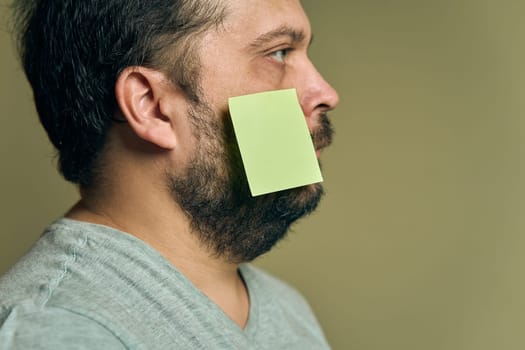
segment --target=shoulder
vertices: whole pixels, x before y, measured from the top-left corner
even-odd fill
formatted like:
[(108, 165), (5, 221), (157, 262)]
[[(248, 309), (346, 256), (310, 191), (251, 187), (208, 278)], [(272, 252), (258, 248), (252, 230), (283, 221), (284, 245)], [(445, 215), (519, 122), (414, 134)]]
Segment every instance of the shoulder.
[(77, 264), (79, 252), (85, 251), (87, 239), (87, 233), (69, 226), (66, 220), (58, 220), (47, 228), (27, 253), (4, 275), (0, 277), (0, 305), (15, 305), (20, 301), (28, 299), (39, 300), (43, 306), (44, 302), (60, 284), (64, 280), (71, 276), (71, 268)]
[(44, 307), (36, 305), (31, 301), (26, 301), (8, 308), (4, 306), (0, 311), (0, 348), (8, 350), (27, 349), (84, 349), (92, 349), (97, 348), (116, 350), (122, 350), (126, 348), (117, 336), (105, 327), (87, 316), (64, 309), (55, 307)]
[(135, 344), (112, 318), (100, 316), (99, 310), (108, 309), (110, 289), (106, 288), (107, 282), (101, 268), (100, 252), (108, 240), (107, 235), (89, 227), (60, 219), (49, 227), (26, 255), (15, 264), (0, 280), (0, 349), (92, 349), (99, 345), (104, 349), (125, 349), (119, 339), (124, 336), (127, 344)]
[(49, 226), (26, 254), (0, 278), (0, 305), (14, 305), (21, 301), (30, 299), (35, 300), (35, 304), (45, 305), (51, 300), (75, 299), (85, 305), (84, 301), (88, 302), (87, 296), (97, 294), (96, 291), (106, 291), (105, 286), (109, 277), (118, 278), (114, 275), (120, 273), (131, 259), (131, 252), (140, 256), (142, 247), (128, 235), (121, 233), (109, 228), (62, 218), (58, 220)]

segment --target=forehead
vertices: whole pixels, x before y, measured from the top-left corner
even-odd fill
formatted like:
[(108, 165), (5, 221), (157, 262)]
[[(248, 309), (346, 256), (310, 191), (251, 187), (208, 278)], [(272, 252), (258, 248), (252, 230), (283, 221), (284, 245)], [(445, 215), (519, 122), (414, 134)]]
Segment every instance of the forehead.
[(311, 35), (311, 30), (309, 21), (301, 5), (299, 0), (232, 0), (228, 2), (228, 13), (224, 23), (224, 28), (240, 42), (246, 41), (281, 27), (286, 26), (294, 29), (303, 32), (308, 39)]

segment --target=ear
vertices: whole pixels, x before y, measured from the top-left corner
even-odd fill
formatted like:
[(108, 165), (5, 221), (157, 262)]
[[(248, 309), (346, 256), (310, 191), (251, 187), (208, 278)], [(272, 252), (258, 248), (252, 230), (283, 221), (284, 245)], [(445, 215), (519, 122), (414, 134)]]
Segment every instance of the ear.
[(123, 116), (138, 137), (159, 147), (166, 149), (173, 149), (177, 142), (177, 138), (174, 128), (173, 122), (175, 109), (170, 107), (174, 103), (176, 103), (176, 88), (168, 82), (164, 74), (158, 71), (142, 67), (127, 67), (118, 77), (115, 87), (115, 93), (117, 102)]

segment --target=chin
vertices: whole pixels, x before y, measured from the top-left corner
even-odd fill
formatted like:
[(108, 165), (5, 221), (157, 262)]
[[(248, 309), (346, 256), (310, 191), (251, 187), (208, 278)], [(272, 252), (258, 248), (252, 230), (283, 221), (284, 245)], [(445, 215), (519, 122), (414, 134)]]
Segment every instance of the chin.
[(324, 189), (321, 183), (315, 183), (313, 184), (307, 185), (300, 187), (296, 189), (297, 194), (297, 200), (300, 201), (306, 202), (317, 199), (318, 202), (324, 193)]
[(291, 218), (294, 221), (313, 212), (317, 207), (324, 193), (323, 187), (321, 183), (316, 183), (284, 191), (283, 195), (288, 199), (288, 207)]

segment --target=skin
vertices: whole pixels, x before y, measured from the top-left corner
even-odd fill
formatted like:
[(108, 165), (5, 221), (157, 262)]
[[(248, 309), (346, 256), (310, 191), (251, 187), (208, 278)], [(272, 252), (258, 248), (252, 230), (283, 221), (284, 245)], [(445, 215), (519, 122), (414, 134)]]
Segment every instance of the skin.
[[(127, 120), (127, 124), (117, 124), (110, 132), (103, 158), (104, 174), (98, 184), (88, 190), (81, 188), (81, 199), (66, 216), (75, 219), (109, 226), (129, 233), (146, 242), (173, 264), (236, 323), (243, 329), (248, 321), (249, 300), (246, 288), (238, 273), (238, 265), (216, 256), (202, 245), (191, 230), (189, 219), (174, 200), (164, 183), (166, 173), (181, 174), (188, 165), (198, 143), (186, 112), (191, 103), (183, 91), (169, 82), (163, 73), (142, 67), (128, 67), (119, 77), (115, 87), (116, 98), (120, 108), (119, 115)], [(312, 131), (319, 127), (319, 115), (336, 107), (338, 100), (337, 93), (321, 76), (308, 58), (307, 50), (311, 40), (310, 24), (298, 0), (233, 0), (229, 2), (228, 16), (220, 28), (213, 29), (204, 35), (200, 52), (202, 66), (201, 85), (205, 100), (213, 109), (217, 116), (226, 116), (228, 97), (270, 90), (296, 88), (308, 127)]]

